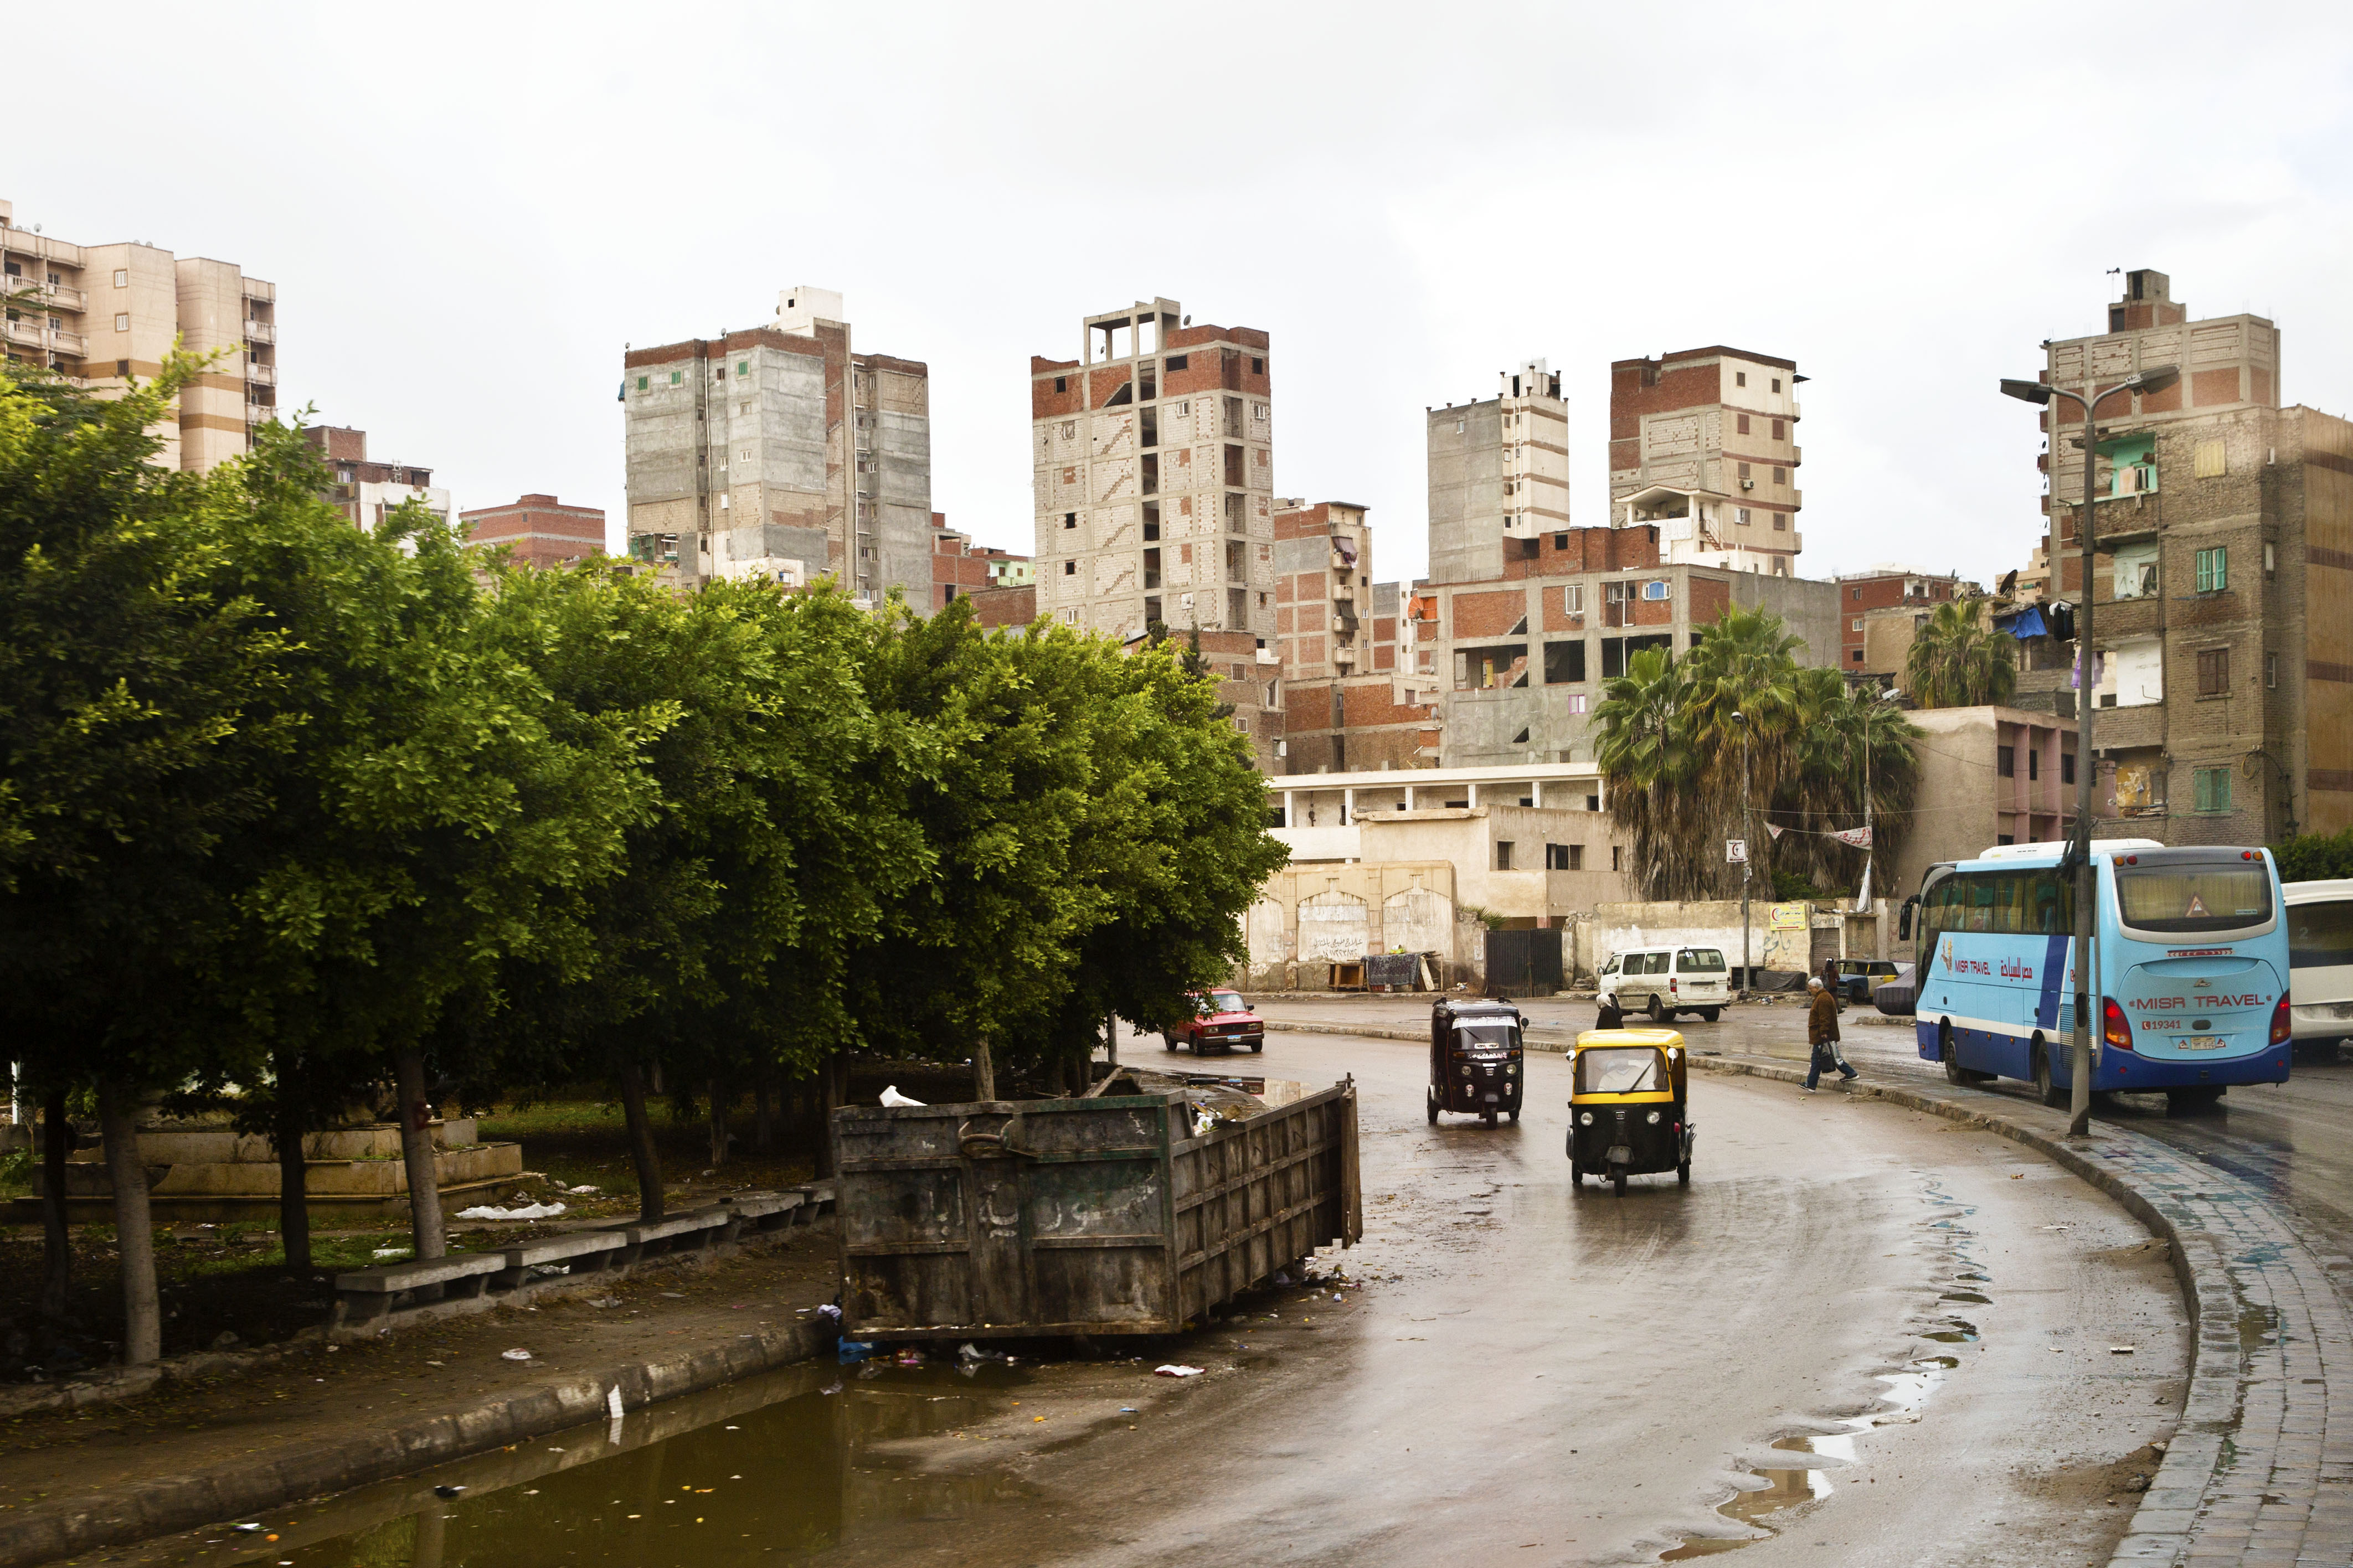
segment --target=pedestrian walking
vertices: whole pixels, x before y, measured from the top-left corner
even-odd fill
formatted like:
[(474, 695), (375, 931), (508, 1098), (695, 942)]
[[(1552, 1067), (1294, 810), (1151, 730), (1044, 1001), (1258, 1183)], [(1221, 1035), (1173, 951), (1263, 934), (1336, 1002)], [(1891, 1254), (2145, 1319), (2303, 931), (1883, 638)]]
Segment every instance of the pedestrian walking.
[(1595, 1027), (1599, 1030), (1617, 1030), (1624, 1027), (1623, 1014), (1615, 996), (1604, 995), (1599, 1002)]
[(1838, 1001), (1819, 978), (1809, 978), (1810, 1005), (1808, 1026), (1810, 1048), (1810, 1070), (1804, 1087), (1807, 1092), (1816, 1092), (1819, 1080), (1824, 1070), (1834, 1069), (1849, 1081), (1859, 1076), (1855, 1068), (1844, 1059), (1839, 1048)]
[(1837, 960), (1834, 956), (1825, 959), (1820, 974), (1821, 984), (1834, 994), (1838, 994), (1840, 977)]

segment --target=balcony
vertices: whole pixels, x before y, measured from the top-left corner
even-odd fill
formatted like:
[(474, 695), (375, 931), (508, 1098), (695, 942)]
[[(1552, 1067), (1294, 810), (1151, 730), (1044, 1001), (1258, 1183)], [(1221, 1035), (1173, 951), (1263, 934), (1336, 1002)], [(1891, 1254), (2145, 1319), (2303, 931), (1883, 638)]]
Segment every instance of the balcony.
[(275, 343), (274, 323), (248, 318), (244, 321), (244, 335), (247, 342), (254, 343)]
[(55, 352), (81, 358), (85, 352), (85, 339), (82, 333), (56, 328), (49, 333), (49, 344)]
[(275, 302), (274, 284), (250, 278), (242, 278), (241, 282), (242, 297), (267, 303)]
[(87, 296), (82, 289), (69, 285), (41, 283), (30, 278), (11, 276), (5, 279), (5, 291), (16, 300), (20, 300), (27, 309), (53, 309), (81, 312), (87, 309)]
[(46, 335), (42, 323), (33, 321), (12, 320), (0, 326), (0, 335), (5, 335), (5, 341), (35, 347), (44, 346)]
[(274, 364), (249, 363), (245, 367), (245, 378), (248, 384), (273, 386), (278, 383)]

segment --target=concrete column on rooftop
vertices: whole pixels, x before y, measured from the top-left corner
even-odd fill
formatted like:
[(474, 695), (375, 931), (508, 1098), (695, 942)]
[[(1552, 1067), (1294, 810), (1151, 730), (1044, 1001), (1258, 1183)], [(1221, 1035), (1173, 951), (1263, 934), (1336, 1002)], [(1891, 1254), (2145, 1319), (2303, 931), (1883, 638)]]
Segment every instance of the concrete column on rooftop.
[(1468, 794), (1467, 802), (1468, 806), (1474, 809), (1479, 805), (1478, 792), (1479, 787), (1477, 784), (1473, 783), (1467, 785)]
[(1287, 789), (1282, 792), (1284, 827), (1293, 827), (1297, 826), (1295, 811), (1294, 791)]
[(1405, 786), (1404, 800), (1405, 809), (1409, 812), (1415, 809), (1414, 787), (1409, 784)]
[(1346, 826), (1355, 819), (1354, 787), (1344, 788), (1342, 808), (1341, 826)]

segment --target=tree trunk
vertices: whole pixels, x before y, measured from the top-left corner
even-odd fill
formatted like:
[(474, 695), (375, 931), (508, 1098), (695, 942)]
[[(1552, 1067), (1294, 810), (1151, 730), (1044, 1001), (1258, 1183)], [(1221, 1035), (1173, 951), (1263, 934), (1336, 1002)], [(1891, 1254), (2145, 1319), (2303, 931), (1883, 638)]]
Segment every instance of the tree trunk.
[(305, 1121), (297, 1097), (290, 1091), (287, 1070), (282, 1065), (278, 1076), (278, 1097), (273, 1131), (280, 1183), (280, 1231), (286, 1270), (290, 1274), (300, 1275), (311, 1272), (312, 1262), (307, 1209), (307, 1164), (304, 1157)]
[(138, 1100), (120, 1085), (107, 1084), (100, 1090), (100, 1118), (105, 1156), (111, 1181), (125, 1321), (123, 1360), (126, 1365), (146, 1364), (161, 1358), (161, 1322), (146, 1173), (137, 1145)]
[(815, 1175), (828, 1179), (837, 1174), (831, 1127), (831, 1112), (841, 1101), (843, 1094), (842, 1055), (837, 1052), (827, 1059), (820, 1070), (822, 1089), (818, 1143), (814, 1165)]
[(426, 1097), (422, 1050), (409, 1049), (397, 1054), (396, 1065), (402, 1148), (411, 1205), (415, 1258), (422, 1261), (446, 1256), (446, 1236), (440, 1205), (430, 1122), (432, 1109)]
[(976, 1100), (982, 1102), (993, 1101), (997, 1099), (995, 1076), (990, 1045), (986, 1036), (976, 1040), (972, 1063), (974, 1071)]
[(727, 1112), (729, 1102), (720, 1079), (714, 1077), (709, 1083), (709, 1127), (712, 1167), (716, 1168), (724, 1164), (728, 1154)]
[(647, 1111), (647, 1087), (644, 1071), (633, 1059), (621, 1066), (619, 1077), (631, 1160), (640, 1189), (640, 1220), (650, 1222), (663, 1218), (663, 1192), (659, 1164)]
[(754, 1079), (754, 1150), (763, 1155), (772, 1152), (772, 1096), (769, 1082), (765, 1075)]
[(67, 1096), (64, 1089), (53, 1089), (46, 1095), (43, 1109), (43, 1215), (45, 1236), (45, 1277), (39, 1301), (39, 1312), (51, 1319), (63, 1320), (68, 1310), (70, 1284), (70, 1239), (67, 1221), (66, 1166), (74, 1136), (67, 1114)]

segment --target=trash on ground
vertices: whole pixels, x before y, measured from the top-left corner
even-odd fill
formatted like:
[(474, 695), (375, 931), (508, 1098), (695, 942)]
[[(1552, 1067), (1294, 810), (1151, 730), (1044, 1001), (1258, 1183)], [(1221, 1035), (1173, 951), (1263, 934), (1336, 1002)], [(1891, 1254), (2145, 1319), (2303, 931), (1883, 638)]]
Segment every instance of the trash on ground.
[(2111, 1354), (2135, 1354), (2137, 1347), (2131, 1345), (2110, 1345), (2109, 1350)]
[(957, 1354), (960, 1362), (976, 1364), (982, 1363), (991, 1362), (1010, 1363), (1012, 1356), (1001, 1352), (981, 1350), (969, 1341), (959, 1348)]
[(605, 1297), (593, 1300), (588, 1304), (595, 1308), (608, 1309), (621, 1304), (619, 1299), (612, 1297)]
[(1120, 1413), (1126, 1414), (1132, 1414), (1138, 1413), (1138, 1407), (1120, 1407)]
[(1155, 1367), (1155, 1375), (1159, 1375), (1183, 1378), (1202, 1374), (1204, 1369), (1171, 1363)]
[(617, 1384), (608, 1392), (607, 1403), (608, 1417), (618, 1420), (623, 1415), (623, 1394)]
[(666, 1290), (659, 1293), (663, 1297), (669, 1299), (685, 1299), (685, 1293), (681, 1292)]
[(485, 1205), (459, 1211), (455, 1217), (469, 1220), (501, 1220), (522, 1221), (555, 1217), (567, 1212), (567, 1206), (560, 1202), (546, 1204), (534, 1204), (514, 1208), (506, 1208)]
[(434, 1489), (437, 1495), (443, 1498), (455, 1498), (467, 1489), (466, 1485), (444, 1483), (436, 1485)]
[(257, 1522), (239, 1523), (234, 1527), (236, 1531), (243, 1533), (255, 1533), (261, 1532), (266, 1528), (263, 1524)]
[(886, 1107), (921, 1107), (926, 1103), (902, 1094), (892, 1086), (886, 1086), (880, 1098), (880, 1103)]
[(374, 1249), (372, 1256), (379, 1259), (385, 1259), (409, 1257), (413, 1249), (406, 1247), (396, 1247)]
[(816, 1309), (818, 1314), (836, 1322), (839, 1321), (842, 1315), (840, 1306), (829, 1303), (822, 1305)]
[(526, 1349), (512, 1348), (501, 1352), (501, 1359), (512, 1362), (527, 1362), (533, 1359), (531, 1352)]
[(838, 1364), (849, 1364), (863, 1362), (871, 1356), (876, 1347), (872, 1342), (844, 1339), (837, 1343)]

